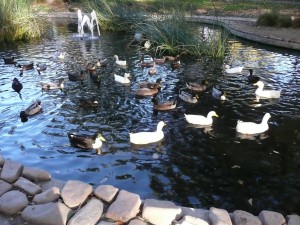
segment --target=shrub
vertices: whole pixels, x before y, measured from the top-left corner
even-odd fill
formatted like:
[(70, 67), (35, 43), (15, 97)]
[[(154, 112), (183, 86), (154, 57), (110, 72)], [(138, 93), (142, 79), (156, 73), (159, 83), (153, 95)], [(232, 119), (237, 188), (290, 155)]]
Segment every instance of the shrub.
[(293, 20), (292, 23), (292, 27), (295, 28), (300, 28), (300, 18), (297, 18)]
[(256, 23), (259, 26), (275, 26), (277, 22), (278, 16), (278, 14), (273, 12), (271, 13), (266, 13), (260, 16), (259, 17)]
[(278, 17), (276, 24), (276, 26), (281, 27), (291, 27), (292, 25), (292, 21), (290, 17), (288, 16), (286, 16), (282, 15)]

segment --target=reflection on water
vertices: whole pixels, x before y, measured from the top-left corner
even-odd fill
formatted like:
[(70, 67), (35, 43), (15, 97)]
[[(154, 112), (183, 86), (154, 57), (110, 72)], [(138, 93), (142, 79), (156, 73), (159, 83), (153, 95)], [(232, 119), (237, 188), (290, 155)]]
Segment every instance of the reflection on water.
[[(1, 100), (0, 141), (1, 155), (29, 166), (48, 170), (54, 178), (64, 180), (73, 179), (80, 180), (95, 185), (108, 184), (140, 194), (142, 198), (154, 198), (174, 201), (179, 205), (204, 208), (212, 206), (224, 208), (230, 211), (241, 209), (256, 213), (263, 209), (267, 209), (287, 213), (299, 213), (300, 191), (299, 167), (300, 163), (299, 135), (300, 119), (299, 114), (300, 104), (299, 95), (300, 81), (299, 54), (233, 39), (229, 41), (225, 61), (218, 62), (205, 57), (194, 60), (181, 58), (182, 67), (173, 71), (170, 64), (157, 65), (157, 75), (148, 76), (148, 68), (142, 68), (138, 62), (143, 52), (127, 46), (129, 38), (121, 34), (103, 33), (100, 39), (89, 40), (76, 38), (76, 34), (63, 27), (58, 27), (54, 32), (54, 38), (46, 39), (39, 43), (7, 45), (2, 46), (0, 56), (15, 55), (18, 61), (32, 61), (36, 63), (46, 63), (47, 69), (40, 74), (35, 70), (24, 71), (23, 77), (19, 77), (19, 70), (11, 65), (0, 64), (0, 96)], [(154, 82), (159, 78), (163, 78), (163, 88), (157, 97), (159, 102), (164, 102), (177, 97), (179, 89), (185, 86), (186, 81), (199, 81), (206, 79), (209, 83), (207, 90), (201, 94), (199, 104), (190, 104), (179, 100), (177, 109), (170, 112), (153, 114), (151, 98), (134, 98), (139, 82), (148, 81)], [(87, 60), (96, 61), (100, 58), (108, 58), (109, 64), (99, 70), (101, 80), (100, 87), (87, 77), (83, 83), (69, 81), (67, 75), (68, 71), (79, 71)], [(69, 131), (91, 135), (99, 131), (106, 139), (100, 156), (94, 151), (78, 149), (70, 146), (67, 135)], [(164, 128), (165, 138), (162, 142), (145, 146), (132, 146), (129, 141), (129, 132), (146, 131), (153, 131), (161, 119), (168, 125)], [(273, 116), (269, 121), (270, 130), (263, 134), (245, 138), (238, 135), (235, 129), (237, 120), (250, 121), (258, 123), (267, 111)], [(247, 79), (249, 67), (254, 70), (254, 75), (260, 76), (268, 89), (282, 89), (282, 95), (278, 103), (261, 98), (258, 103), (255, 96), (255, 86), (249, 85)], [(213, 109), (219, 115), (210, 127), (194, 127), (186, 123), (183, 113), (205, 115)], [(19, 112), (27, 107), (36, 98), (42, 100), (43, 112), (22, 123), (19, 118)], [(66, 81), (64, 90), (41, 91), (40, 81), (54, 81), (63, 76)], [(95, 96), (100, 105), (97, 110), (80, 108), (78, 98)], [(222, 68), (223, 63), (246, 66), (241, 74), (225, 74)], [(124, 74), (125, 71), (131, 73), (131, 84), (126, 86), (114, 82), (113, 74)], [(214, 85), (226, 91), (228, 100), (221, 102), (212, 98), (211, 90)], [(22, 98), (10, 88), (15, 76), (23, 83)], [(114, 54), (128, 61), (127, 69), (121, 69), (114, 65)], [(61, 60), (57, 56), (66, 51), (65, 59)]]

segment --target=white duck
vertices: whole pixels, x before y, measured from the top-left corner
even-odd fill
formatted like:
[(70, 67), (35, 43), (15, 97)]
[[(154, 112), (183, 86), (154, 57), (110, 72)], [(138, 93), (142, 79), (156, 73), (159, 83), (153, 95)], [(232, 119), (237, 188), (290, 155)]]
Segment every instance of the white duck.
[(130, 138), (130, 142), (133, 144), (141, 145), (146, 144), (158, 142), (164, 138), (164, 134), (162, 130), (163, 128), (166, 124), (162, 121), (160, 121), (157, 126), (157, 130), (153, 132), (143, 132), (133, 133), (129, 133)]
[(225, 72), (228, 73), (241, 73), (244, 67), (243, 66), (237, 67), (230, 67), (229, 65), (225, 65)]
[(119, 59), (118, 55), (114, 55), (114, 57), (116, 60), (116, 62), (115, 63), (121, 66), (126, 66), (127, 64), (126, 60), (119, 60)]
[(179, 94), (179, 98), (187, 102), (192, 103), (197, 103), (199, 99), (199, 96), (198, 95), (193, 93), (191, 94), (187, 92), (182, 90), (183, 89), (180, 89)]
[(261, 123), (257, 124), (258, 123), (248, 122), (244, 122), (240, 120), (238, 120), (236, 128), (236, 131), (243, 134), (258, 134), (267, 131), (269, 128), (268, 123), (267, 123), (270, 117), (271, 117), (270, 113), (266, 113), (263, 118)]
[(214, 87), (213, 86), (212, 92), (212, 96), (217, 99), (220, 100), (224, 101), (225, 99), (226, 101), (226, 95), (224, 91), (220, 89), (218, 89)]
[(128, 84), (130, 83), (129, 76), (130, 78), (130, 73), (125, 73), (123, 77), (119, 75), (114, 74), (114, 78), (116, 82), (122, 83), (124, 84)]
[(184, 114), (185, 116), (186, 121), (189, 123), (199, 125), (211, 125), (213, 121), (212, 117), (214, 117), (212, 116), (218, 117), (218, 116), (215, 111), (210, 111), (207, 116), (207, 117), (200, 115)]
[(252, 84), (259, 87), (255, 90), (255, 94), (259, 97), (266, 98), (280, 98), (281, 90), (263, 90), (264, 86), (264, 83), (262, 81), (258, 81), (259, 82)]

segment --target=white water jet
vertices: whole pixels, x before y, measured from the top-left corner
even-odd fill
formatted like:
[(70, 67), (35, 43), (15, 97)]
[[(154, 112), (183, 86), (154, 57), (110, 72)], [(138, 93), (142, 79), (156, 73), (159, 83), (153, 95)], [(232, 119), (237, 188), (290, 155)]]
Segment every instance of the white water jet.
[[(94, 27), (96, 25), (98, 33), (99, 37), (100, 36), (100, 32), (98, 20), (96, 14), (97, 13), (93, 10), (91, 13), (91, 17), (90, 19), (88, 15), (82, 15), (81, 10), (78, 10), (78, 33), (81, 37), (84, 36), (84, 25), (87, 24), (91, 33), (91, 36), (94, 37)], [(94, 20), (96, 23), (94, 26)]]

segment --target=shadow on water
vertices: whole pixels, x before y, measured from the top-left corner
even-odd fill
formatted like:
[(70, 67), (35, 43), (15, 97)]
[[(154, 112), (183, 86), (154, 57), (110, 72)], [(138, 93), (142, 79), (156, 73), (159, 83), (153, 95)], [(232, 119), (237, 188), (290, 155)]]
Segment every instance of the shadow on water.
[[(47, 64), (47, 69), (40, 75), (34, 70), (25, 71), (22, 78), (22, 98), (11, 91), (11, 80), (19, 71), (14, 67), (0, 62), (0, 96), (1, 100), (0, 141), (1, 155), (29, 166), (48, 170), (54, 178), (64, 180), (70, 179), (79, 180), (95, 185), (108, 184), (139, 194), (143, 198), (155, 198), (174, 201), (179, 205), (200, 208), (219, 207), (229, 210), (242, 209), (257, 214), (262, 208), (290, 214), (295, 213), (299, 214), (300, 193), (299, 189), (300, 145), (299, 89), (300, 85), (300, 57), (297, 53), (232, 39), (228, 43), (224, 64), (246, 66), (241, 74), (225, 74), (222, 62), (203, 57), (196, 59), (181, 59), (181, 67), (173, 71), (170, 62), (157, 66), (157, 75), (148, 76), (148, 68), (141, 68), (139, 60), (143, 54), (148, 54), (136, 48), (127, 48), (130, 38), (121, 33), (103, 33), (100, 38), (91, 40), (74, 38), (75, 33), (64, 27), (55, 27), (53, 39), (45, 39), (38, 43), (1, 46), (0, 56), (14, 55), (16, 60)], [(177, 98), (179, 90), (184, 87), (187, 81), (201, 82), (204, 78), (209, 84), (207, 89), (199, 94), (200, 100), (196, 105), (179, 100), (176, 109), (167, 113), (153, 113), (152, 97), (136, 98), (135, 94), (140, 82), (149, 81), (154, 82), (159, 78), (163, 79), (163, 87), (156, 97), (162, 102)], [(99, 132), (108, 140), (103, 143), (100, 156), (94, 151), (84, 151), (70, 146), (67, 135), (70, 130), (89, 135)], [(144, 131), (153, 131), (161, 119), (168, 125), (164, 128), (165, 138), (161, 143), (144, 146), (132, 146), (129, 141), (129, 132)], [(235, 128), (238, 120), (249, 121), (259, 123), (266, 111), (272, 115), (267, 132), (256, 136), (242, 137), (237, 134)], [(256, 102), (255, 87), (249, 84), (246, 78), (249, 74), (249, 68), (266, 83), (266, 89), (282, 89), (282, 95), (279, 101), (260, 100)], [(79, 82), (70, 82), (66, 72), (82, 70), (87, 61), (96, 62), (105, 57), (108, 62), (107, 67), (99, 68), (93, 81), (87, 72), (83, 85)], [(184, 114), (206, 115), (211, 110), (216, 111), (220, 118), (214, 118), (212, 126), (206, 127), (192, 126), (185, 121)], [(43, 102), (43, 112), (31, 118), (25, 123), (20, 122), (19, 114), (31, 101), (38, 98)], [(65, 77), (64, 90), (41, 91), (40, 81), (56, 81), (60, 77)], [(98, 110), (80, 107), (77, 100), (82, 97), (86, 98), (95, 96), (99, 104)], [(213, 98), (211, 92), (214, 85), (226, 91), (228, 100), (221, 102)], [(131, 85), (123, 85), (115, 82), (113, 74), (122, 74), (128, 71), (131, 75)], [(115, 65), (114, 55), (119, 55), (120, 59), (126, 59), (128, 64), (125, 70)], [(61, 52), (66, 52), (65, 58), (61, 61), (58, 57)]]

